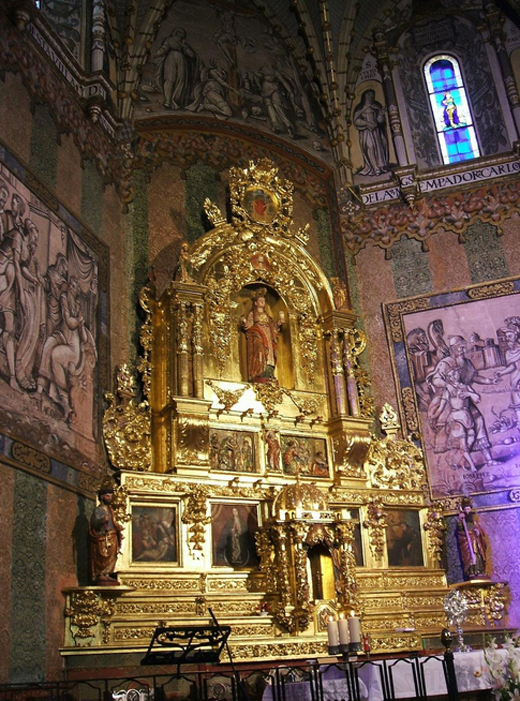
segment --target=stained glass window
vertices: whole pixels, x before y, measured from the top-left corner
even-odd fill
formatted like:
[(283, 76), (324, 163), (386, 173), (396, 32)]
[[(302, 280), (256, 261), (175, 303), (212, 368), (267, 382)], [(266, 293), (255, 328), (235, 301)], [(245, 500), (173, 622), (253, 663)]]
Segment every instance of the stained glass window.
[(434, 119), (438, 140), (444, 163), (448, 164), (473, 159), (480, 155), (474, 126), (470, 108), (459, 65), (456, 59), (448, 55), (438, 55), (428, 60), (424, 68), (424, 72), (428, 88), (430, 103)]

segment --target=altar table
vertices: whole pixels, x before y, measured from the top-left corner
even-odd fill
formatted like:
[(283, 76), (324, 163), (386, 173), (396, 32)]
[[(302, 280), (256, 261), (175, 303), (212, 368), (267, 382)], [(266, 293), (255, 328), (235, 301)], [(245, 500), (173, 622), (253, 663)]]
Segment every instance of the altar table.
[[(388, 671), (387, 677), (393, 684), (393, 693), (390, 685), (387, 689), (387, 698), (402, 699), (416, 699), (416, 687), (414, 683), (414, 670), (422, 670), (422, 686), (428, 697), (447, 695), (447, 688), (443, 665), (443, 655), (426, 657), (402, 658), (381, 660), (360, 658), (357, 667), (358, 673), (360, 700), (365, 701), (385, 701), (383, 674), (385, 666)], [(338, 665), (320, 665), (321, 691), (316, 690), (316, 684), (312, 689), (310, 681), (286, 682), (275, 690), (272, 685), (267, 686), (261, 701), (349, 701), (349, 690), (343, 672)], [(482, 649), (470, 652), (454, 654), (454, 664), (459, 693), (488, 689), (492, 687)]]

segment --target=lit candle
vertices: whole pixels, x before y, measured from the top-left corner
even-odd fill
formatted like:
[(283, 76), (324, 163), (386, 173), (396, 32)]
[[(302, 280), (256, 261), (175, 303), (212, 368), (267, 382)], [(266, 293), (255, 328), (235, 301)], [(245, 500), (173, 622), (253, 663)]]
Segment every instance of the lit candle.
[(350, 641), (349, 623), (341, 613), (338, 623), (339, 639), (340, 645), (348, 645)]
[(350, 643), (361, 643), (361, 626), (360, 619), (354, 615), (353, 611), (351, 615), (348, 619), (348, 625), (350, 636)]
[(328, 647), (337, 647), (339, 644), (339, 636), (338, 625), (336, 621), (331, 617), (330, 617), (327, 624), (328, 642)]

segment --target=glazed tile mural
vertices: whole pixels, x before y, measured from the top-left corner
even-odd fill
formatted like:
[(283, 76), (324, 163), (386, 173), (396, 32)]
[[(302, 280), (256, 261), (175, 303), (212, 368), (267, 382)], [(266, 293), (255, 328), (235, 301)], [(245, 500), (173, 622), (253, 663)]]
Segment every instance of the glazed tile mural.
[[(458, 242), (451, 232), (433, 230), (428, 244), (430, 250), (422, 251), (419, 242), (402, 239), (390, 247), (390, 260), (385, 260), (381, 250), (370, 248), (360, 251), (356, 257), (356, 265), (348, 267), (349, 275), (354, 280), (351, 289), (355, 310), (362, 314), (369, 337), (369, 356), (372, 369), (379, 368), (372, 375), (376, 397), (381, 403), (394, 394), (388, 385), (388, 374), (392, 372), (388, 359), (388, 346), (380, 332), (381, 326), (377, 308), (381, 310), (390, 298), (404, 303), (418, 295), (437, 296), (440, 306), (446, 307), (461, 300), (461, 294), (452, 291), (464, 285), (492, 282), (520, 273), (520, 257), (517, 253), (518, 224), (506, 223), (500, 231), (495, 225), (477, 220), (462, 230)], [(477, 471), (489, 473), (478, 478), (487, 481), (473, 498), (482, 523), (490, 537), (493, 578), (510, 583), (512, 595), (518, 601), (520, 584), (520, 567), (512, 553), (517, 551), (516, 543), (520, 537), (520, 510), (512, 505), (505, 479), (504, 467), (500, 458), (501, 465), (493, 465)], [(516, 449), (516, 427), (507, 431), (492, 433), (493, 424), (501, 420), (491, 412), (493, 406), (498, 415), (503, 411), (501, 429), (505, 428), (506, 416), (514, 413), (510, 407), (510, 375), (505, 375), (497, 386), (474, 385), (476, 389), (498, 393), (482, 395), (489, 412), (489, 434), (492, 447), (497, 442), (512, 454)], [(462, 572), (454, 534), (454, 518), (449, 518), (446, 539), (446, 552), (449, 582), (462, 581)], [(395, 347), (403, 357), (395, 362), (395, 373), (400, 378), (396, 388), (407, 388), (403, 378), (411, 373), (411, 361), (405, 357), (406, 336)], [(496, 301), (496, 329), (505, 326), (505, 318), (517, 315), (513, 309), (510, 313), (507, 306)], [(520, 604), (510, 609), (510, 625), (518, 625), (520, 620)], [(462, 492), (470, 491), (471, 471), (464, 469), (470, 479), (465, 481)], [(520, 481), (520, 471), (516, 477), (511, 473), (512, 484)], [(446, 337), (459, 332), (445, 328)], [(495, 484), (491, 481), (495, 470), (498, 477)], [(421, 324), (413, 324), (406, 330), (411, 331)], [(486, 370), (484, 374), (494, 374), (495, 370)], [(503, 443), (509, 435), (508, 447)]]

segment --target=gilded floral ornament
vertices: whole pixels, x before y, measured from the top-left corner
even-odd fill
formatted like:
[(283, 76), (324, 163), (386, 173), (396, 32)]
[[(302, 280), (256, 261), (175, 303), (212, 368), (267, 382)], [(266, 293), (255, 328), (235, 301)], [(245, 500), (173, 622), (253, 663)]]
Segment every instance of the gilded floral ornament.
[(374, 403), (369, 373), (360, 366), (360, 356), (366, 348), (367, 341), (364, 333), (358, 329), (354, 328), (343, 329), (344, 340), (343, 345), (343, 364), (347, 377), (353, 377), (356, 384), (359, 406), (359, 413), (364, 418), (372, 418), (374, 413)]
[(215, 204), (207, 197), (204, 202), (204, 210), (209, 220), (215, 227), (220, 225), (226, 223), (226, 218), (222, 213), (219, 207)]
[(367, 517), (363, 522), (363, 526), (369, 530), (370, 544), (371, 549), (374, 555), (378, 559), (382, 559), (385, 545), (385, 533), (387, 525), (387, 519), (383, 504), (381, 497), (374, 497), (369, 502), (367, 508)]
[(268, 416), (275, 416), (278, 412), (275, 407), (283, 402), (284, 394), (283, 390), (276, 381), (271, 381), (264, 383), (255, 383), (253, 387), (257, 400), (263, 405), (267, 412)]
[(285, 395), (289, 398), (301, 413), (297, 419), (302, 420), (312, 415), (316, 415), (322, 403), (322, 398), (318, 396), (307, 396), (303, 397), (292, 391), (279, 385), (275, 380), (270, 382), (253, 384), (253, 389), (257, 399), (265, 408), (269, 417), (277, 415), (278, 411), (275, 407), (282, 404)]
[(382, 430), (387, 434), (393, 433), (399, 429), (400, 427), (399, 419), (396, 411), (389, 403), (385, 403), (381, 411), (379, 418)]
[(396, 438), (386, 435), (383, 439), (378, 440), (374, 439), (369, 450), (366, 462), (366, 467), (373, 487), (384, 489), (417, 490), (422, 490), (426, 482), (425, 469), (422, 451), (410, 441)]
[(411, 441), (398, 438), (398, 433), (400, 426), (397, 411), (388, 403), (383, 406), (380, 417), (381, 428), (387, 435), (381, 439), (373, 439), (367, 456), (366, 465), (373, 487), (385, 489), (414, 490), (422, 490), (426, 482), (426, 472), (422, 450)]
[(80, 641), (95, 637), (95, 628), (103, 619), (112, 616), (115, 610), (116, 602), (112, 599), (105, 600), (92, 589), (84, 589), (81, 591), (72, 592), (69, 606), (65, 611), (65, 615), (70, 619), (70, 628), (72, 637), (76, 645), (80, 644)]
[(186, 496), (186, 505), (181, 519), (183, 523), (190, 526), (189, 530), (190, 534), (188, 541), (192, 550), (197, 551), (202, 551), (205, 538), (205, 526), (211, 522), (211, 518), (207, 513), (207, 501), (209, 494), (209, 488), (201, 485), (195, 485)]
[(442, 503), (434, 502), (428, 507), (427, 519), (424, 525), (424, 529), (428, 535), (428, 547), (434, 560), (439, 564), (441, 559), (444, 541), (444, 534), (447, 528), (442, 511)]
[(115, 394), (106, 392), (105, 397), (108, 403), (103, 419), (103, 429), (104, 439), (112, 465), (120, 469), (124, 469), (145, 471), (150, 469), (151, 463), (151, 422), (149, 406), (147, 400), (138, 404), (135, 379), (128, 366), (124, 364), (118, 368), (116, 378), (116, 389)]
[(150, 287), (146, 285), (139, 291), (139, 302), (141, 307), (145, 313), (145, 321), (142, 326), (140, 332), (140, 343), (143, 350), (143, 353), (137, 368), (142, 380), (145, 398), (149, 400), (151, 385), (151, 357), (153, 338), (152, 330), (153, 300)]
[(210, 380), (206, 380), (206, 384), (214, 391), (221, 405), (223, 405), (223, 411), (228, 412), (232, 409), (233, 406), (237, 404), (244, 393), (251, 386), (247, 384), (236, 390), (226, 390)]
[(119, 524), (123, 525), (128, 522), (131, 521), (132, 517), (128, 510), (129, 499), (128, 492), (125, 486), (116, 486), (112, 494), (111, 507), (114, 513), (115, 521)]

